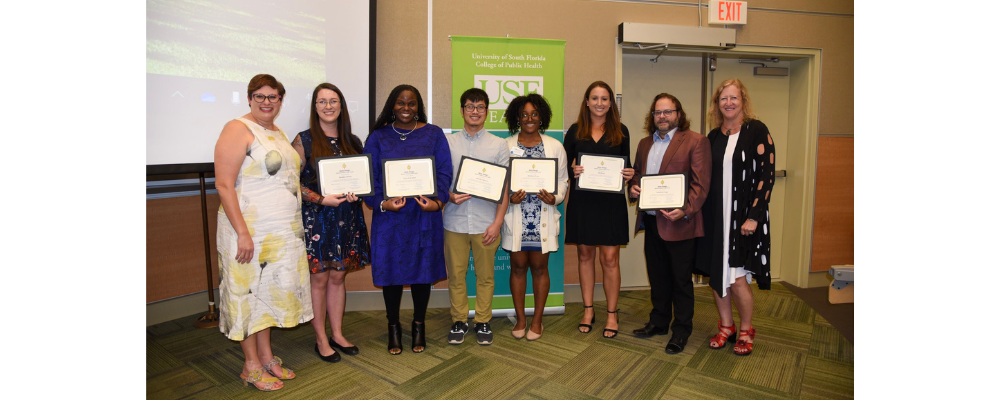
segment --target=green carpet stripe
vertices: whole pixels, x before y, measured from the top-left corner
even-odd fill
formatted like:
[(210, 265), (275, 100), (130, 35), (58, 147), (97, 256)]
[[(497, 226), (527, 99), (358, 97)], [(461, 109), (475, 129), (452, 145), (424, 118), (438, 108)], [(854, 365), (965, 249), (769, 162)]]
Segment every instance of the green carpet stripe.
[(749, 400), (762, 399), (777, 399), (794, 398), (794, 396), (778, 391), (757, 386), (749, 385), (745, 383), (708, 374), (689, 368), (684, 368), (670, 387), (664, 397), (665, 398), (706, 399), (745, 399)]
[(161, 373), (169, 371), (184, 365), (184, 363), (164, 348), (157, 341), (151, 340), (147, 336), (146, 349), (146, 369), (147, 379)]
[(821, 398), (831, 398), (840, 399), (853, 397), (854, 385), (854, 374), (853, 365), (830, 361), (815, 357), (808, 357), (807, 363), (802, 384), (802, 397)]
[(675, 379), (684, 368), (679, 365), (664, 362), (655, 372), (642, 389), (636, 393), (635, 399), (658, 399), (663, 397)]
[(324, 362), (305, 368), (300, 368), (296, 371), (297, 376), (294, 380), (286, 383), (290, 385), (294, 384), (296, 389), (293, 393), (297, 399), (358, 399), (371, 398), (379, 394), (393, 389), (393, 385), (376, 379), (372, 379), (364, 373), (358, 370), (344, 366), (334, 365), (340, 372), (333, 376), (325, 372), (332, 366)]
[(590, 347), (552, 375), (551, 380), (582, 392), (605, 398), (631, 398), (622, 392), (629, 389), (638, 390), (651, 377), (654, 370), (649, 363), (658, 367), (663, 363), (635, 353), (599, 343)]
[(818, 325), (814, 327), (809, 350), (809, 356), (815, 356), (829, 360), (852, 364), (853, 366), (853, 345), (837, 331), (833, 328), (828, 326), (820, 326)]
[(559, 384), (554, 382), (537, 379), (539, 386), (531, 390), (523, 399), (546, 400), (591, 400), (600, 399), (599, 397), (595, 397), (587, 394)]
[(152, 399), (174, 399), (195, 394), (215, 387), (212, 382), (208, 381), (201, 375), (189, 368), (177, 368), (177, 369), (165, 372), (159, 375), (154, 380), (147, 380), (147, 398)]
[[(513, 370), (502, 364), (493, 362), (486, 359), (466, 354), (462, 354), (423, 373), (396, 388), (396, 390), (416, 399), (431, 398), (455, 398), (478, 397), (494, 393), (516, 393), (525, 394), (532, 388), (528, 384), (532, 379), (531, 375), (523, 371)], [(481, 396), (472, 396), (477, 393)]]

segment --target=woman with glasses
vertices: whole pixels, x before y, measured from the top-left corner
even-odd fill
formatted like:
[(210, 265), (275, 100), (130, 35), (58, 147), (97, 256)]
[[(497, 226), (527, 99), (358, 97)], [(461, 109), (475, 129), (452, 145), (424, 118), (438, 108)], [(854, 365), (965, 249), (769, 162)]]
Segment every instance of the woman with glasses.
[(253, 384), (258, 390), (269, 391), (282, 389), (284, 380), (295, 378), (295, 374), (282, 366), (282, 360), (271, 352), (270, 327), (292, 327), (314, 318), (308, 285), (301, 215), (299, 176), (301, 161), (282, 130), (275, 124), (285, 92), (283, 85), (270, 75), (260, 74), (251, 79), (248, 85), (249, 113), (226, 124), (217, 142), (214, 154), (216, 185), (221, 202), (221, 209), (218, 215), (217, 247), (220, 270), (220, 329), (229, 339), (239, 341), (245, 358), (240, 377), (244, 385)]
[[(559, 141), (544, 134), (550, 123), (552, 115), (551, 107), (541, 95), (535, 93), (513, 99), (504, 114), (511, 136), (506, 139), (512, 157), (545, 158), (557, 158), (557, 189), (555, 194), (542, 190), (536, 195), (528, 195), (524, 190), (520, 190), (510, 196), (509, 205), (504, 218), (501, 237), (501, 246), (510, 253), (511, 274), (510, 285), (517, 321), (512, 331), (513, 337), (520, 339), (526, 336), (528, 340), (535, 340), (541, 337), (543, 330), (542, 317), (550, 284), (548, 272), (548, 253), (558, 250), (561, 215), (556, 206), (563, 201), (568, 185), (566, 153)], [(530, 329), (528, 328), (525, 313), (525, 301), (527, 281), (527, 273), (530, 268), (532, 278), (535, 308)]]
[[(390, 93), (365, 144), (364, 151), (372, 156), (375, 194), (363, 200), (373, 208), (372, 225), (372, 271), (374, 284), (382, 287), (388, 322), (388, 352), (395, 356), (402, 352), (401, 324), (398, 318), (404, 285), (410, 286), (414, 307), (411, 350), (415, 353), (423, 352), (426, 346), (424, 322), (432, 284), (447, 277), (443, 249), (443, 223), (441, 211), (443, 205), (448, 199), (452, 176), (452, 164), (449, 146), (441, 128), (428, 123), (422, 98), (419, 91), (411, 85), (399, 85)], [(436, 196), (398, 197), (384, 199), (382, 159), (434, 156)]]
[[(624, 191), (616, 193), (578, 190), (571, 184), (572, 195), (566, 206), (567, 222), (566, 243), (577, 243), (578, 266), (584, 307), (584, 314), (577, 330), (583, 333), (590, 333), (595, 319), (593, 304), (595, 281), (595, 259), (599, 249), (607, 304), (608, 320), (602, 336), (613, 339), (618, 333), (617, 305), (621, 279), (619, 264), (620, 246), (628, 243), (629, 233), (627, 202)], [(600, 80), (591, 84), (585, 92), (577, 120), (566, 133), (563, 144), (572, 167), (574, 180), (587, 173), (580, 163), (580, 153), (586, 153), (601, 156), (620, 156), (625, 158), (624, 167), (621, 171), (622, 185), (634, 175), (629, 159), (630, 148), (628, 128), (620, 122), (619, 110), (614, 103), (614, 94), (609, 85)]]
[[(316, 160), (325, 157), (354, 155), (362, 152), (363, 147), (359, 138), (353, 134), (346, 101), (340, 89), (329, 83), (322, 83), (315, 88), (312, 95), (309, 129), (299, 133), (292, 145), (303, 161), (300, 181), (303, 203), (302, 220), (305, 231), (306, 255), (309, 265), (312, 304), (315, 315), (312, 324), (316, 337), (315, 351), (322, 361), (337, 362), (342, 358), (335, 349), (352, 356), (359, 353), (359, 348), (343, 337), (342, 324), (346, 300), (345, 278), (348, 272), (359, 270), (369, 263), (370, 245), (360, 199), (352, 193), (339, 193), (322, 196), (318, 186)], [(331, 338), (326, 335), (327, 312), (332, 330)]]
[[(750, 285), (752, 277), (757, 279), (758, 287), (763, 290), (770, 289), (770, 248), (768, 204), (775, 177), (775, 147), (768, 129), (754, 114), (747, 89), (739, 79), (730, 79), (722, 82), (715, 90), (709, 115), (710, 123), (715, 127), (708, 135), (712, 151), (712, 176), (708, 197), (702, 208), (704, 223), (704, 237), (698, 238), (695, 268), (709, 277), (719, 315), (719, 333), (710, 339), (710, 349), (724, 348), (727, 342), (735, 342), (734, 353), (738, 355), (750, 355), (756, 331), (752, 326), (753, 297)], [(740, 327), (737, 335), (732, 310), (734, 303), (740, 316)]]

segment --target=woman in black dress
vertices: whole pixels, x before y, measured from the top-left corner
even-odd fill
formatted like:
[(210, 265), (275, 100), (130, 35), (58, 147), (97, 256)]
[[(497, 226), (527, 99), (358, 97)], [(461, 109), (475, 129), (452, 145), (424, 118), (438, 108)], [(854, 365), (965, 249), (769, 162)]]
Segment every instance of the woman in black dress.
[[(751, 276), (756, 279), (760, 290), (770, 290), (770, 248), (768, 204), (775, 177), (775, 148), (767, 127), (754, 116), (747, 89), (739, 79), (730, 79), (722, 82), (715, 91), (709, 116), (713, 129), (708, 136), (712, 149), (712, 175), (709, 195), (702, 209), (705, 235), (697, 241), (696, 269), (710, 277), (710, 282), (719, 314), (719, 333), (710, 339), (710, 348), (717, 349), (725, 347), (727, 342), (735, 342), (734, 353), (738, 355), (750, 355), (756, 331), (752, 326), (753, 296), (750, 286)], [(740, 328), (737, 336), (732, 310), (734, 302), (740, 317)]]
[(573, 167), (573, 182), (570, 186), (572, 193), (566, 208), (567, 216), (566, 243), (577, 243), (581, 289), (584, 305), (584, 314), (578, 328), (581, 333), (589, 333), (595, 320), (593, 301), (595, 282), (595, 258), (599, 248), (607, 304), (608, 319), (603, 335), (607, 338), (615, 338), (618, 332), (617, 304), (621, 281), (619, 266), (620, 246), (628, 243), (629, 227), (626, 198), (624, 192), (618, 193), (575, 190), (575, 180), (587, 172), (579, 164), (579, 153), (625, 157), (625, 168), (620, 171), (625, 182), (635, 175), (629, 160), (630, 146), (628, 128), (620, 122), (619, 110), (614, 103), (614, 94), (609, 85), (599, 80), (591, 84), (585, 92), (577, 121), (569, 129), (564, 138), (564, 148)]

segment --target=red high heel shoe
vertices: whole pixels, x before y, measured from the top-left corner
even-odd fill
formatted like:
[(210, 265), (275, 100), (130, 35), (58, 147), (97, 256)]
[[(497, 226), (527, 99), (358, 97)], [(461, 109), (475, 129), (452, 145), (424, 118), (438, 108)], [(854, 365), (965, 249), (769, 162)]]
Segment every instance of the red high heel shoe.
[(718, 323), (719, 331), (714, 337), (710, 338), (710, 349), (720, 349), (725, 347), (727, 343), (735, 343), (737, 338), (735, 334), (736, 332), (735, 322), (732, 326), (723, 326), (720, 319)]
[[(739, 339), (734, 346), (734, 353), (737, 355), (744, 356), (748, 355), (752, 352), (753, 344), (752, 342), (748, 342), (745, 340)], [(752, 326), (749, 330), (740, 330), (739, 335), (740, 337), (745, 336), (749, 336), (750, 340), (754, 340), (756, 332)]]

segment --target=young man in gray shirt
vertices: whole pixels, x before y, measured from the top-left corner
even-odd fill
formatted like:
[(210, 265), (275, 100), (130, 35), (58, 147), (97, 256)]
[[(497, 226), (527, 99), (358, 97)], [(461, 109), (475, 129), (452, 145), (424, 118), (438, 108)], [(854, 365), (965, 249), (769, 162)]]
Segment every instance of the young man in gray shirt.
[(472, 255), (476, 278), (475, 331), (479, 345), (490, 345), (494, 339), (489, 321), (492, 317), (492, 302), (494, 290), (494, 265), (495, 253), (500, 243), (500, 233), (509, 198), (505, 187), (500, 204), (473, 197), (469, 194), (454, 194), (462, 156), (467, 156), (485, 162), (505, 166), (509, 165), (509, 151), (504, 140), (488, 132), (484, 127), (488, 114), (489, 96), (483, 89), (473, 88), (464, 92), (460, 99), (460, 108), (464, 121), (464, 127), (462, 131), (446, 135), (453, 159), (453, 186), (443, 213), (445, 258), (449, 282), (449, 294), (453, 324), (448, 336), (449, 343), (455, 345), (461, 344), (469, 330), (468, 318), (469, 306), (466, 284), (470, 251)]

